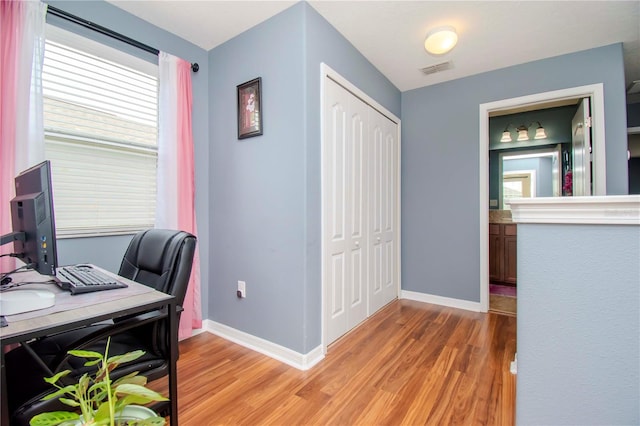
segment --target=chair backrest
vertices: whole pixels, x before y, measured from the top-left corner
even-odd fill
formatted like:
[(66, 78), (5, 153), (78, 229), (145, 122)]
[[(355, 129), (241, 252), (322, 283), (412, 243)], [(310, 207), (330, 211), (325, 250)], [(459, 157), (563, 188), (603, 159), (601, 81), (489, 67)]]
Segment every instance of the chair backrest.
[(183, 304), (191, 272), (196, 242), (196, 237), (189, 233), (181, 231), (162, 229), (149, 229), (136, 234), (127, 248), (120, 267), (119, 275), (176, 297), (176, 302), (179, 306)]
[[(179, 322), (192, 268), (196, 242), (196, 237), (189, 233), (182, 231), (163, 229), (149, 229), (140, 232), (134, 236), (125, 253), (119, 271), (119, 275), (176, 297), (177, 311), (177, 321)], [(130, 331), (130, 335), (135, 336), (137, 341), (148, 341), (147, 351), (151, 349), (153, 353), (160, 357), (167, 355), (171, 344), (167, 341), (166, 321), (154, 322), (148, 326), (138, 327)], [(123, 317), (113, 321), (121, 322), (129, 317)]]

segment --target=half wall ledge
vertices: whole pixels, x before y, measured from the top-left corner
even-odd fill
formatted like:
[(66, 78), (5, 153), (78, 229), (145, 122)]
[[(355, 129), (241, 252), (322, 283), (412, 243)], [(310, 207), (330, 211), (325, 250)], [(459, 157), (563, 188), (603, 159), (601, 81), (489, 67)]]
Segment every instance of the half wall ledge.
[(616, 195), (614, 196), (592, 196), (533, 198), (512, 199), (508, 201), (511, 208), (513, 222), (518, 223), (575, 224), (604, 224), (627, 225), (640, 225), (640, 195)]

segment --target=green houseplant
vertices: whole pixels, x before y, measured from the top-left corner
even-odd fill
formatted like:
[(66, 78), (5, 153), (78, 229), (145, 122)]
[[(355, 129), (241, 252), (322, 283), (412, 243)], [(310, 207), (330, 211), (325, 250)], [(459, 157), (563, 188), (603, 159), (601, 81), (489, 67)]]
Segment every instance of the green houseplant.
[(144, 355), (144, 351), (135, 351), (120, 355), (108, 357), (110, 339), (108, 339), (104, 354), (92, 351), (77, 350), (69, 351), (70, 355), (87, 359), (85, 366), (98, 366), (97, 371), (91, 375), (85, 373), (74, 384), (58, 384), (62, 379), (70, 374), (71, 370), (66, 370), (44, 380), (58, 389), (46, 396), (42, 400), (47, 400), (59, 397), (61, 402), (73, 408), (77, 411), (61, 411), (42, 413), (33, 417), (30, 422), (30, 426), (46, 426), (63, 425), (104, 426), (129, 425), (145, 426), (165, 425), (165, 419), (156, 415), (152, 411), (153, 416), (145, 419), (128, 419), (126, 412), (133, 404), (141, 405), (156, 401), (164, 401), (169, 400), (156, 392), (146, 388), (147, 379), (135, 372), (122, 377), (112, 382), (109, 374), (122, 363), (133, 361)]

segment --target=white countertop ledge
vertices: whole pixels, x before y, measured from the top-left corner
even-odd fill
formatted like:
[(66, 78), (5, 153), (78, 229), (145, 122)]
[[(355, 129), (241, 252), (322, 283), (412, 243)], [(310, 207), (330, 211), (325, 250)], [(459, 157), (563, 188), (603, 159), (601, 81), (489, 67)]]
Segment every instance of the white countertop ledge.
[(640, 195), (612, 196), (553, 197), (512, 199), (508, 201), (511, 208), (513, 222), (518, 223), (575, 224), (603, 224), (626, 225), (640, 225)]

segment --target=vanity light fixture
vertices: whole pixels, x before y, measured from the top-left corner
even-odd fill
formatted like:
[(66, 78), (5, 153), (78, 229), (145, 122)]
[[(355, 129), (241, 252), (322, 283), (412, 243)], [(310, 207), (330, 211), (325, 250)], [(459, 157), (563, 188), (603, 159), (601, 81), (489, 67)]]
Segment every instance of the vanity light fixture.
[(546, 139), (547, 137), (545, 130), (540, 123), (541, 122), (535, 122), (539, 125), (537, 126), (535, 134), (534, 139)]
[(512, 140), (510, 130), (509, 132), (508, 128), (510, 125), (506, 127), (502, 134), (502, 139), (501, 137), (500, 142), (511, 142)]
[[(537, 123), (538, 126), (535, 133), (534, 139), (538, 140), (541, 139), (546, 139), (547, 137), (545, 130), (539, 121), (535, 121), (527, 126), (523, 124), (517, 127), (516, 126), (517, 136), (517, 141), (525, 141), (530, 140), (529, 133), (529, 129), (533, 124)], [(500, 142), (512, 142), (511, 132), (508, 129), (515, 125), (510, 124), (505, 127), (501, 137)]]
[(529, 140), (528, 129), (529, 128), (523, 125), (517, 128), (518, 135), (517, 140), (518, 141), (524, 141)]
[(439, 56), (449, 52), (456, 46), (458, 39), (457, 33), (454, 27), (450, 26), (442, 26), (434, 29), (428, 32), (425, 39), (424, 46), (427, 52), (433, 55)]

